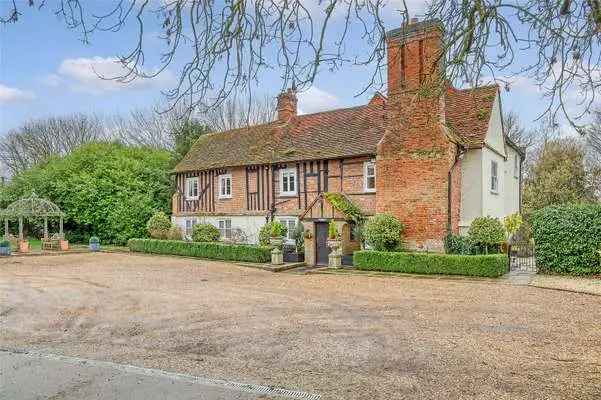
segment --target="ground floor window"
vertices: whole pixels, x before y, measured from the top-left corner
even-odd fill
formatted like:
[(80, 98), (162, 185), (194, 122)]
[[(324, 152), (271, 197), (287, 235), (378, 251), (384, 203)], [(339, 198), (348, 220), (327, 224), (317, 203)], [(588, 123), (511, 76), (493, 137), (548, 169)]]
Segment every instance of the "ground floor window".
[(297, 220), (296, 218), (278, 218), (279, 221), (283, 223), (286, 227), (287, 228), (287, 232), (286, 237), (287, 241), (294, 241), (294, 232), (296, 228)]
[(231, 219), (223, 219), (218, 221), (218, 228), (220, 232), (222, 240), (223, 239), (231, 239), (232, 237), (232, 230)]
[(197, 220), (195, 219), (186, 219), (185, 222), (185, 236), (191, 238), (193, 233), (193, 229), (196, 224), (197, 224)]

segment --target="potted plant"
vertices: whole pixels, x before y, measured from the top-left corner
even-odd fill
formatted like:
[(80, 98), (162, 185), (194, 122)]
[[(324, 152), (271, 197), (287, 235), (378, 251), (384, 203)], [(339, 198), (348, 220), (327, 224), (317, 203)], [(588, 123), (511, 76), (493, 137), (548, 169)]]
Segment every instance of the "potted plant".
[(5, 239), (4, 239), (0, 241), (0, 256), (10, 256), (11, 254), (11, 245), (9, 241)]
[(276, 248), (281, 248), (283, 244), (284, 237), (287, 232), (287, 228), (282, 222), (278, 221), (272, 221), (270, 227), (270, 245)]
[(334, 250), (340, 247), (341, 243), (340, 236), (338, 229), (334, 220), (331, 220), (328, 227), (328, 238), (327, 243), (328, 247)]
[(89, 247), (90, 251), (95, 252), (100, 251), (100, 241), (98, 237), (94, 236), (91, 236), (89, 240)]
[(300, 222), (296, 224), (295, 229), (293, 233), (293, 237), (295, 242), (294, 247), (294, 251), (290, 252), (285, 252), (284, 254), (286, 262), (304, 262), (304, 246), (305, 234), (303, 226)]

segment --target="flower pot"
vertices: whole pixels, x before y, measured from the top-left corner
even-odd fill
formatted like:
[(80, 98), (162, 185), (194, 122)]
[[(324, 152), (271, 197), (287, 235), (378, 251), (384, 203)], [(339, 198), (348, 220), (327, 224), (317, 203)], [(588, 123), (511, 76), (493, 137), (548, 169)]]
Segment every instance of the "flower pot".
[(338, 249), (341, 245), (341, 240), (337, 239), (328, 239), (327, 242), (327, 246), (333, 251)]
[(271, 237), (270, 240), (270, 245), (273, 247), (277, 248), (281, 248), (283, 244), (283, 237)]
[(67, 240), (61, 239), (59, 243), (60, 249), (62, 251), (68, 251), (69, 249), (69, 241)]
[(10, 256), (11, 254), (11, 248), (9, 247), (0, 247), (0, 256)]

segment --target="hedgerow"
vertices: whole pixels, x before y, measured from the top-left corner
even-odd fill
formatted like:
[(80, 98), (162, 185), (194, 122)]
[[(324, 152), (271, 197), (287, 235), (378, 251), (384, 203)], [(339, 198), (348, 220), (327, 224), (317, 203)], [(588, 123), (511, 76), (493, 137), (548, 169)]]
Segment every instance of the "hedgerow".
[(481, 255), (455, 255), (432, 253), (415, 253), (368, 251), (356, 251), (354, 255), (354, 266), (360, 270), (382, 271), (421, 274), (437, 274), (494, 277), (498, 277), (505, 274), (508, 270), (508, 256), (503, 254)]
[(129, 239), (128, 244), (130, 251), (157, 254), (186, 256), (229, 261), (241, 261), (248, 262), (265, 263), (270, 261), (270, 249), (265, 247), (249, 245), (217, 243), (205, 242), (189, 242), (173, 240), (135, 239)]

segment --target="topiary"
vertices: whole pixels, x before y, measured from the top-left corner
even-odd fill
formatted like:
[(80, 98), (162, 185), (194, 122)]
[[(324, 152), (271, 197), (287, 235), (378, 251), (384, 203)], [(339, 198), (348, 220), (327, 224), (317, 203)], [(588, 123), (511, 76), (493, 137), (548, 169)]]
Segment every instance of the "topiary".
[(149, 234), (151, 238), (160, 239), (167, 239), (172, 224), (170, 219), (164, 212), (160, 211), (155, 213), (147, 222), (147, 229)]
[(89, 244), (98, 244), (100, 243), (100, 239), (96, 236), (91, 236), (89, 240)]
[(267, 223), (261, 227), (259, 231), (259, 244), (262, 246), (269, 246), (270, 242), (270, 239), (271, 223)]
[(275, 238), (277, 238), (286, 236), (287, 232), (287, 228), (282, 222), (275, 220), (271, 222), (270, 231), (270, 237)]
[(219, 229), (213, 225), (208, 223), (202, 223), (194, 226), (192, 236), (193, 242), (215, 242), (219, 240), (221, 235)]
[(366, 222), (363, 229), (363, 233), (365, 240), (374, 250), (381, 251), (395, 251), (401, 249), (402, 241), (402, 235), (404, 231), (404, 226), (398, 219), (391, 215), (387, 214), (377, 214)]
[(506, 231), (499, 219), (488, 216), (486, 217), (479, 217), (474, 219), (470, 226), (468, 233), (470, 239), (474, 244), (483, 248), (485, 253), (489, 253), (490, 251), (499, 252), (500, 248), (500, 244), (506, 240)]

